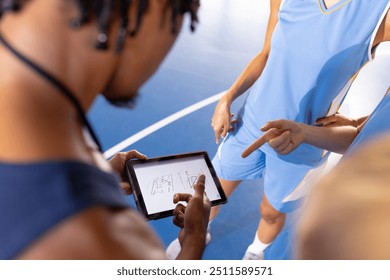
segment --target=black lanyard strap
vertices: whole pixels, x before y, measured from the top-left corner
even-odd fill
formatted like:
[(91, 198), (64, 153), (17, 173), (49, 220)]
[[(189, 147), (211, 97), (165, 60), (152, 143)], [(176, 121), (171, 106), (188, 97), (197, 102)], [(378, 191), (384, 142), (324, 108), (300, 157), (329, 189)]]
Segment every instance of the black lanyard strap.
[(88, 130), (92, 138), (98, 147), (99, 151), (102, 152), (102, 149), (100, 143), (89, 122), (84, 111), (79, 102), (75, 96), (65, 85), (53, 76), (26, 57), (19, 52), (7, 42), (0, 33), (0, 41), (4, 46), (7, 49), (17, 58), (24, 63), (59, 90), (66, 98), (70, 101), (77, 111), (79, 116)]

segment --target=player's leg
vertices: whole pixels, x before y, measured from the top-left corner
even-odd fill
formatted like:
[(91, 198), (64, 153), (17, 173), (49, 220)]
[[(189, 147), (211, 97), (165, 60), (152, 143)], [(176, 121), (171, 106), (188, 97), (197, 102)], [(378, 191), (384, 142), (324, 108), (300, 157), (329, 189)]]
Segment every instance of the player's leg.
[[(230, 196), (241, 182), (241, 180), (237, 180), (229, 181), (231, 180), (226, 180), (219, 178), (222, 187), (227, 197), (231, 197)], [(221, 208), (221, 206), (219, 205), (211, 208), (210, 217), (210, 223), (218, 214)]]
[(284, 225), (286, 214), (275, 209), (269, 202), (266, 196), (267, 195), (263, 195), (263, 199), (260, 206), (261, 219), (258, 228), (258, 232), (257, 236), (260, 241), (265, 244), (271, 243), (281, 231)]
[[(221, 183), (221, 185), (227, 197), (231, 197), (230, 196), (241, 182), (242, 180), (257, 179), (262, 177), (263, 172), (265, 165), (265, 154), (259, 150), (252, 153), (250, 157), (243, 159), (241, 156), (242, 152), (251, 141), (245, 134), (244, 130), (240, 129), (237, 133), (230, 133), (223, 141), (219, 147), (217, 152), (212, 162)], [(217, 216), (222, 206), (211, 207), (210, 218), (210, 222)]]
[(286, 214), (279, 211), (274, 208), (269, 202), (266, 196), (264, 194), (260, 207), (261, 218), (252, 244), (248, 248), (243, 258), (243, 259), (248, 260), (256, 260), (263, 259), (264, 255), (264, 250), (272, 243), (283, 228), (286, 218)]
[(264, 181), (264, 196), (260, 207), (261, 219), (258, 226), (258, 230), (255, 235), (253, 243), (248, 248), (243, 259), (262, 259), (264, 255), (264, 250), (269, 247), (282, 230), (286, 219), (286, 213), (296, 210), (299, 206), (302, 199), (309, 190), (315, 180), (317, 179), (323, 168), (324, 164), (314, 169), (309, 166), (287, 162), (271, 155), (267, 155), (266, 160), (266, 171)]

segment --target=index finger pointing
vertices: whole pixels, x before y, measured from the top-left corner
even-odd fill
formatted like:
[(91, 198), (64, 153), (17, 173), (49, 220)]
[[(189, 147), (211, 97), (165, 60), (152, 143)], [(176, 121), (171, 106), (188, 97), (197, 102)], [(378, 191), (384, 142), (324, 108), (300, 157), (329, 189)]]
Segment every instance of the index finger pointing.
[(199, 176), (197, 181), (194, 186), (195, 193), (194, 196), (203, 196), (205, 188), (205, 179), (206, 181), (205, 174), (204, 176), (203, 174)]
[(264, 134), (250, 145), (242, 154), (242, 158), (246, 158), (248, 156), (257, 149), (259, 148), (267, 142), (267, 136), (268, 135)]
[[(203, 197), (205, 188), (205, 179), (206, 181), (205, 175), (200, 175), (198, 178), (197, 182), (195, 183), (193, 187), (195, 191), (194, 196), (196, 197), (198, 196)], [(173, 197), (173, 203), (177, 203), (180, 201), (184, 201), (188, 203), (193, 197), (191, 194), (187, 193), (176, 193)]]

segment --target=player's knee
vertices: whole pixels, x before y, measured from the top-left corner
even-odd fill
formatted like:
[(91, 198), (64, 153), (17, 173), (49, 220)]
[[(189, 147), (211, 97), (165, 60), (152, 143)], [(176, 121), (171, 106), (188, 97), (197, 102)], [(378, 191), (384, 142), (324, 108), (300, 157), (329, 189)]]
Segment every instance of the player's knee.
[(260, 211), (262, 219), (266, 222), (270, 224), (274, 224), (275, 223), (280, 219), (283, 214), (280, 212), (276, 210), (271, 206), (268, 204), (262, 202), (260, 206)]

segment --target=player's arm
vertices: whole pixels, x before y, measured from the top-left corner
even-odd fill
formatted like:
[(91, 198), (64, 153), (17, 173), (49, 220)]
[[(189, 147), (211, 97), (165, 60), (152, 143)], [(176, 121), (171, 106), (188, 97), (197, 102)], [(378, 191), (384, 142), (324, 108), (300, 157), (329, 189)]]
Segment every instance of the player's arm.
[(235, 98), (239, 96), (251, 87), (261, 74), (266, 64), (271, 48), (271, 41), (273, 32), (278, 21), (278, 16), (281, 0), (270, 0), (270, 14), (268, 22), (264, 44), (261, 52), (255, 56), (255, 57), (247, 66), (240, 75), (235, 82), (227, 92), (226, 97), (229, 101), (233, 101)]
[(242, 156), (246, 157), (263, 145), (268, 142), (271, 147), (279, 153), (283, 155), (287, 154), (293, 151), (303, 143), (305, 143), (338, 153), (344, 153), (358, 134), (358, 128), (352, 126), (320, 127), (309, 125), (288, 120), (278, 120), (269, 122), (260, 129), (265, 133), (257, 140), (253, 143), (243, 152)]
[(346, 125), (348, 126), (326, 127), (318, 127), (304, 124), (300, 124), (303, 130), (303, 142), (326, 150), (342, 154), (346, 151), (356, 137), (358, 133), (358, 129), (357, 127)]
[(360, 132), (363, 128), (367, 122), (368, 118), (367, 116), (364, 120), (364, 121), (361, 122), (357, 128), (357, 132), (360, 133)]
[(381, 43), (386, 41), (390, 41), (390, 13), (388, 10), (387, 14), (384, 19), (379, 28), (375, 38), (373, 44), (374, 47)]
[(235, 99), (249, 89), (260, 76), (266, 64), (271, 47), (271, 41), (273, 32), (278, 21), (278, 14), (281, 2), (281, 0), (270, 0), (270, 12), (265, 39), (262, 51), (253, 58), (237, 79), (226, 93), (220, 100), (216, 107), (212, 120), (212, 127), (213, 127), (217, 143), (219, 142), (220, 136), (225, 137), (230, 128), (231, 115), (230, 112), (230, 106)]
[(368, 114), (367, 116), (361, 117), (357, 119), (357, 122), (358, 126), (356, 127), (360, 128), (358, 127), (363, 127), (365, 123), (366, 123), (369, 116)]
[(390, 12), (388, 11), (386, 16), (385, 19), (385, 28), (383, 41), (390, 41)]

